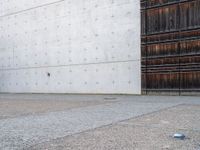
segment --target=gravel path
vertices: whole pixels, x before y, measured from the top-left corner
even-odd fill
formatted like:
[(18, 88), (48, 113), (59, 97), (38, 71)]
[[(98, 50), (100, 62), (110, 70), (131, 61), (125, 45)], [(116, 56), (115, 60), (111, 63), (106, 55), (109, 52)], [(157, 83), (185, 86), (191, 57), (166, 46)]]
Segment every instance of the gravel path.
[[(200, 105), (179, 105), (179, 106), (146, 115), (128, 120), (123, 121), (118, 123), (102, 127), (77, 134), (61, 138), (40, 144), (34, 146), (29, 148), (29, 150), (199, 150), (200, 146)], [(178, 132), (183, 133), (187, 138), (183, 140), (173, 139), (173, 134)]]
[(33, 145), (44, 142), (54, 139), (70, 135), (99, 127), (106, 125), (112, 124), (117, 122), (135, 117), (145, 114), (149, 113), (181, 104), (179, 102), (175, 103), (158, 103), (160, 102), (152, 103), (144, 103), (132, 101), (120, 101), (120, 102), (108, 104), (98, 105), (73, 109), (65, 111), (59, 112), (50, 112), (45, 114), (24, 116), (16, 118), (9, 118), (0, 120), (0, 149), (6, 150), (25, 149)]

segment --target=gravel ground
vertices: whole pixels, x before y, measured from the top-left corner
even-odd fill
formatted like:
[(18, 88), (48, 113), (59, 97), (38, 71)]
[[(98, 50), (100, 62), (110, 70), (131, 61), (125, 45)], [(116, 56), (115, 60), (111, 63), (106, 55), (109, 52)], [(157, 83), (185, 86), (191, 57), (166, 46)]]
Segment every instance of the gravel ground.
[[(200, 105), (199, 97), (167, 97), (161, 96), (157, 97), (151, 96), (128, 96), (106, 95), (22, 95), (11, 95), (1, 94), (0, 99), (0, 149), (4, 150), (39, 149), (134, 149), (148, 149), (150, 146), (152, 150), (162, 148), (159, 146), (154, 148), (154, 139), (149, 137), (159, 137), (164, 144), (166, 139), (170, 143), (165, 145), (160, 144), (163, 148), (161, 149), (170, 149), (174, 141), (169, 136), (177, 130), (183, 130), (194, 139), (193, 141), (189, 140), (185, 142), (192, 149), (197, 145), (195, 140), (199, 140), (200, 135), (198, 129), (199, 123), (198, 116), (200, 115), (198, 103)], [(173, 119), (175, 119), (181, 122), (183, 119), (189, 120), (184, 122), (185, 126), (181, 128), (172, 127), (168, 128), (171, 124), (167, 123)], [(182, 148), (183, 144), (175, 143), (174, 149)], [(183, 118), (177, 118), (180, 112), (182, 112), (186, 115), (180, 115)], [(158, 122), (163, 118), (169, 119), (161, 122)], [(170, 107), (171, 111), (167, 111)], [(187, 109), (188, 113), (184, 113)], [(141, 136), (137, 136), (140, 132)], [(159, 141), (156, 142), (159, 145)], [(147, 147), (142, 147), (144, 145)]]
[[(88, 131), (78, 134), (61, 138), (34, 146), (28, 149), (35, 150), (41, 150), (45, 149), (52, 150), (105, 150), (109, 149), (110, 150), (148, 150), (198, 150), (200, 147), (200, 116), (199, 118), (200, 110), (200, 106), (180, 106), (163, 111), (154, 113), (133, 119), (128, 120), (124, 121), (111, 125)], [(172, 138), (172, 135), (177, 132), (183, 133), (187, 136), (185, 140), (176, 140)]]

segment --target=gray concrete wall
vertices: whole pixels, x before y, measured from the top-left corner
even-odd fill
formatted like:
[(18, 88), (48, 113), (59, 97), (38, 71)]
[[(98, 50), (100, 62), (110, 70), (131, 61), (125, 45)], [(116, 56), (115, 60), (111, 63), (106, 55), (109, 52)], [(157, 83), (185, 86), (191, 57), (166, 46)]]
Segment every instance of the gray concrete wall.
[(141, 94), (140, 35), (140, 0), (17, 0), (13, 1), (1, 0), (0, 3), (0, 92), (19, 93), (112, 93), (137, 94)]

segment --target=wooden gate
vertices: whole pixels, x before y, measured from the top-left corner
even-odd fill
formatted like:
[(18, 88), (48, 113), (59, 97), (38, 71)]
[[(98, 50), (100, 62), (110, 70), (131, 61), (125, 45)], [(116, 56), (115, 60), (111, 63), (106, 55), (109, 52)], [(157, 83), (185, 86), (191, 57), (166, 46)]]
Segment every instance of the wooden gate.
[(157, 93), (159, 94), (163, 93), (184, 94), (200, 94), (200, 0), (141, 0), (142, 31), (142, 88), (143, 94)]

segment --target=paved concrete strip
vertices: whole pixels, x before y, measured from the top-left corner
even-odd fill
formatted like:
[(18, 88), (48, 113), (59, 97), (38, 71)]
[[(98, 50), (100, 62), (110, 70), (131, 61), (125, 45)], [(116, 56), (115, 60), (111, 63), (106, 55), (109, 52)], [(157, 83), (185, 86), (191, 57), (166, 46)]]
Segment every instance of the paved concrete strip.
[(37, 115), (51, 112), (62, 111), (66, 111), (66, 110), (78, 108), (91, 106), (105, 104), (109, 103), (113, 103), (113, 101), (96, 100), (84, 101), (78, 100), (80, 101), (70, 100), (42, 100), (38, 99), (40, 100), (8, 100), (0, 101), (0, 121), (1, 119), (14, 118), (19, 118), (21, 116)]
[(10, 119), (6, 119), (0, 120), (0, 149), (23, 149), (24, 147), (28, 147), (32, 145), (58, 138), (77, 133), (92, 129), (117, 122), (135, 117), (141, 115), (156, 111), (177, 105), (179, 103), (156, 103), (152, 104), (148, 103), (138, 103), (130, 101), (126, 101), (122, 102), (88, 107), (82, 108), (74, 109), (62, 112), (54, 112), (41, 115), (34, 116), (30, 116)]

